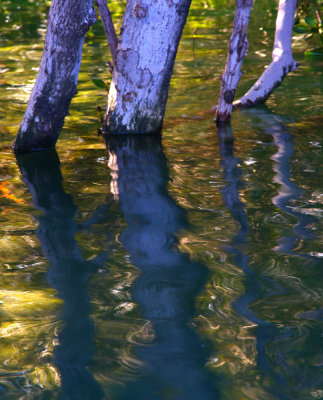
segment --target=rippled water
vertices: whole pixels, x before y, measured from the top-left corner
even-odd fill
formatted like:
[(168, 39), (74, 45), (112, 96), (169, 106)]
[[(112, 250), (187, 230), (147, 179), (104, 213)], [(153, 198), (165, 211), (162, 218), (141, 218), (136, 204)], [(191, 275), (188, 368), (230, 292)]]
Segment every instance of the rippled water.
[[(234, 113), (231, 128), (219, 134), (207, 110), (216, 102), (233, 12), (223, 0), (210, 8), (211, 1), (194, 3), (180, 48), (172, 81), (163, 137), (105, 141), (96, 131), (99, 125), (95, 107), (106, 104), (106, 94), (93, 86), (91, 78), (108, 78), (107, 51), (101, 27), (96, 25), (87, 38), (80, 78), (79, 94), (75, 97), (55, 151), (15, 157), (10, 148), (20, 122), (37, 72), (48, 4), (21, 1), (19, 13), (15, 2), (4, 0), (0, 18), (0, 166), (0, 397), (6, 399), (229, 399), (297, 399), (302, 400), (323, 398), (322, 188), (322, 60), (305, 60), (302, 54), (307, 45), (298, 38), (294, 39), (295, 56), (301, 67), (289, 76), (264, 107)], [(251, 43), (239, 92), (243, 92), (270, 61), (275, 4), (269, 1), (256, 2), (249, 36)], [(117, 2), (112, 6), (116, 17), (122, 13), (122, 7)]]

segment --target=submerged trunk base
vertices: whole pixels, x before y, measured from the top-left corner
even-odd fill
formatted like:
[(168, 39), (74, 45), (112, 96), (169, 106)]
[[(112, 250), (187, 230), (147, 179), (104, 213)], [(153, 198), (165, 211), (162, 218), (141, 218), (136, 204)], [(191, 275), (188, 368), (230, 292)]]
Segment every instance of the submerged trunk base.
[(236, 10), (232, 33), (230, 38), (228, 55), (225, 70), (222, 76), (221, 87), (221, 91), (219, 96), (218, 105), (216, 109), (216, 120), (222, 122), (230, 122), (232, 111), (232, 105), (237, 87), (241, 74), (240, 72), (242, 63), (247, 52), (248, 46), (247, 33), (251, 9), (254, 0), (236, 0)]
[(103, 131), (105, 135), (131, 135), (135, 134), (142, 135), (157, 135), (161, 134), (162, 128), (163, 118), (160, 116), (159, 118), (155, 117), (144, 116), (139, 113), (135, 113), (128, 124), (123, 124), (122, 117), (118, 117), (117, 115), (113, 114), (106, 116), (103, 125)]

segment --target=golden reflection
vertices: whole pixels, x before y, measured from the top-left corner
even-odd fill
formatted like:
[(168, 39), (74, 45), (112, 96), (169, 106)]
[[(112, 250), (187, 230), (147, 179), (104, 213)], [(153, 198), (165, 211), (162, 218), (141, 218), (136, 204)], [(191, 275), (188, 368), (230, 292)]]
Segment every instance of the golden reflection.
[(129, 343), (137, 345), (150, 344), (156, 339), (156, 335), (152, 324), (151, 321), (147, 321), (140, 329), (130, 334), (127, 338), (129, 342)]
[(135, 303), (131, 302), (124, 302), (122, 303), (117, 305), (114, 309), (114, 310), (117, 315), (119, 315), (125, 314), (132, 311), (135, 307), (136, 306)]
[(3, 215), (4, 215), (9, 212), (11, 211), (15, 211), (15, 209), (11, 208), (7, 208), (0, 213)]
[[(200, 314), (197, 318), (202, 320), (206, 322), (208, 328), (212, 330), (216, 330), (220, 328), (220, 325), (219, 324), (215, 325), (213, 325), (211, 320), (210, 320), (204, 316)], [(200, 328), (200, 331), (204, 331), (205, 330), (204, 328)]]
[(2, 181), (4, 182), (0, 182), (0, 191), (2, 194), (0, 197), (6, 198), (12, 200), (17, 203), (20, 204), (24, 204), (24, 200), (16, 197), (10, 190), (7, 186), (10, 183), (7, 181)]
[(143, 362), (137, 358), (131, 356), (125, 351), (120, 355), (119, 360), (119, 362), (123, 368), (124, 368), (129, 371), (133, 372), (137, 372), (141, 371), (144, 365), (145, 365), (144, 362)]
[[(21, 315), (26, 316), (26, 313), (30, 312), (39, 311), (51, 310), (55, 309), (58, 305), (62, 304), (62, 300), (54, 296), (54, 290), (48, 291), (49, 293), (38, 290), (28, 291), (8, 290), (2, 289), (0, 292), (0, 298), (1, 310), (6, 313), (9, 314)], [(1, 328), (3, 330), (3, 323)]]
[(39, 385), (44, 388), (49, 389), (55, 389), (55, 388), (60, 386), (61, 382), (59, 374), (55, 367), (52, 367), (54, 366), (50, 364), (46, 364), (41, 367), (36, 367), (32, 373), (31, 375), (31, 379), (33, 383)]

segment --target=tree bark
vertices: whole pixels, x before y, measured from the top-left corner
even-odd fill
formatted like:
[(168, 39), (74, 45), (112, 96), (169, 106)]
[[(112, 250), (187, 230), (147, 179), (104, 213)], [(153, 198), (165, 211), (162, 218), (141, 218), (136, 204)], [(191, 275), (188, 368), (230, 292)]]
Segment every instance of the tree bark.
[(91, 0), (53, 0), (51, 6), (48, 18), (48, 24), (43, 54), (37, 79), (29, 100), (28, 106), (13, 146), (13, 148), (20, 150), (41, 150), (54, 147), (68, 111), (68, 108), (72, 98), (76, 93), (76, 87), (80, 67), (84, 37), (89, 28), (96, 21), (96, 15)]
[(116, 66), (113, 71), (113, 76), (109, 94), (108, 106), (103, 129), (106, 133), (121, 134), (146, 133), (159, 133), (161, 129), (168, 93), (170, 79), (177, 50), (181, 35), (187, 16), (191, 0), (128, 0), (118, 45)]
[(294, 16), (297, 0), (279, 0), (279, 7), (276, 22), (276, 26), (274, 46), (272, 54), (272, 62), (257, 81), (245, 95), (233, 103), (235, 107), (251, 107), (265, 102), (274, 90), (274, 89), (280, 85), (287, 74), (291, 71), (295, 71), (297, 67), (297, 63), (293, 58), (291, 44), (292, 30), (294, 22)]
[(106, 36), (108, 45), (109, 46), (112, 58), (114, 64), (116, 63), (117, 49), (117, 38), (112, 19), (111, 14), (109, 8), (107, 4), (107, 0), (95, 0), (95, 2), (98, 8), (99, 13), (101, 17), (102, 22)]
[(232, 109), (232, 104), (234, 99), (235, 93), (241, 74), (240, 72), (242, 63), (247, 52), (248, 48), (247, 32), (248, 28), (250, 14), (253, 0), (236, 0), (236, 9), (232, 34), (230, 39), (228, 55), (224, 74), (222, 76), (222, 81), (216, 116), (217, 122), (227, 122), (231, 119)]

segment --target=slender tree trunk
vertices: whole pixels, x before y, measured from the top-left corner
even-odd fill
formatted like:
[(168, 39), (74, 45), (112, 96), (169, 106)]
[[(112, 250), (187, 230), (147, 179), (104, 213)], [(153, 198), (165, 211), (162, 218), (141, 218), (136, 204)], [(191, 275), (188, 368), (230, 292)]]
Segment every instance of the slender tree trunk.
[(187, 16), (191, 0), (128, 0), (117, 51), (116, 67), (114, 68), (112, 82), (109, 94), (108, 107), (104, 126), (104, 130), (109, 133), (125, 134), (134, 133), (159, 133), (161, 129), (168, 93), (170, 79), (177, 50), (181, 35)]
[(117, 38), (112, 19), (110, 11), (107, 2), (107, 0), (95, 0), (95, 2), (98, 8), (99, 13), (101, 17), (102, 22), (106, 36), (108, 45), (109, 46), (113, 62), (114, 65), (116, 61), (117, 51)]
[(48, 24), (42, 59), (37, 80), (33, 89), (26, 111), (13, 147), (20, 150), (41, 150), (54, 147), (68, 111), (68, 108), (72, 98), (76, 93), (76, 86), (80, 67), (84, 37), (89, 28), (96, 21), (96, 15), (91, 0), (53, 0), (51, 6), (48, 18)]
[(272, 62), (257, 81), (246, 94), (234, 103), (234, 107), (251, 107), (265, 102), (275, 88), (279, 86), (287, 74), (291, 71), (296, 70), (297, 64), (293, 58), (291, 44), (292, 29), (294, 22), (294, 16), (297, 0), (280, 0), (276, 23), (276, 28), (274, 46), (272, 54)]
[(236, 9), (233, 29), (229, 44), (229, 48), (225, 71), (222, 77), (222, 82), (220, 94), (218, 102), (216, 117), (217, 122), (227, 122), (231, 119), (232, 109), (232, 104), (234, 99), (235, 93), (241, 74), (240, 72), (242, 63), (247, 52), (248, 46), (247, 34), (250, 14), (253, 0), (236, 0)]

